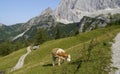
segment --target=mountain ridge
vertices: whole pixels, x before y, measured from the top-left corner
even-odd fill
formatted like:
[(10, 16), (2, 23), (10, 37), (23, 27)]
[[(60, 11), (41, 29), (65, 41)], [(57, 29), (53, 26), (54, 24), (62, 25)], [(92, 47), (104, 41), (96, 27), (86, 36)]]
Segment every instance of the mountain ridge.
[[(84, 18), (84, 16), (87, 16), (91, 18), (95, 18), (97, 16), (101, 14), (105, 14), (105, 15), (109, 13), (113, 14), (120, 13), (120, 7), (119, 9), (120, 5), (119, 0), (91, 0), (87, 1), (83, 0), (61, 0), (60, 4), (58, 6), (55, 10), (53, 10), (49, 7), (45, 9), (45, 10), (40, 13), (41, 14), (37, 16), (32, 18), (25, 23), (18, 27), (20, 28), (16, 29), (17, 30), (15, 31), (20, 33), (14, 37), (12, 38), (14, 38), (21, 34), (25, 32), (25, 38), (27, 38), (32, 37), (27, 34), (28, 32), (30, 35), (29, 31), (32, 33), (33, 32), (37, 32), (38, 29), (47, 29), (47, 30), (51, 29), (51, 27), (55, 28), (59, 22), (67, 25), (68, 23), (72, 23), (81, 22), (80, 20)], [(36, 34), (32, 34), (31, 34), (32, 36)], [(82, 2), (82, 6), (81, 4)], [(28, 29), (29, 29), (28, 31), (27, 29)], [(26, 29), (27, 31), (26, 33)], [(80, 32), (80, 29), (79, 30)]]
[[(97, 11), (102, 11), (102, 13), (103, 15), (105, 11), (106, 12), (106, 9), (113, 9), (113, 11), (108, 12), (110, 11), (107, 12), (107, 13), (114, 12), (114, 8), (115, 9), (119, 9), (119, 11), (116, 12), (115, 10), (116, 14), (118, 12), (120, 12), (120, 2), (119, 0), (64, 0), (66, 1), (62, 0), (61, 0), (60, 5), (55, 9), (55, 13), (57, 21), (64, 23), (68, 23), (79, 22), (80, 18), (81, 20), (83, 16), (91, 16), (94, 11), (95, 14), (95, 12), (99, 15)], [(65, 20), (67, 21), (62, 21)]]

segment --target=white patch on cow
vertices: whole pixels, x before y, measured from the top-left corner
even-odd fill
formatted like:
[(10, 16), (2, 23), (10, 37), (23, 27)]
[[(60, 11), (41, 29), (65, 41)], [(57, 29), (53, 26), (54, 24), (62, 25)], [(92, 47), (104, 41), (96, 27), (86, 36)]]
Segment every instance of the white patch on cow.
[(69, 63), (71, 60), (71, 56), (69, 54), (67, 60)]
[(59, 48), (56, 53), (59, 54), (57, 53), (65, 52), (63, 49)]

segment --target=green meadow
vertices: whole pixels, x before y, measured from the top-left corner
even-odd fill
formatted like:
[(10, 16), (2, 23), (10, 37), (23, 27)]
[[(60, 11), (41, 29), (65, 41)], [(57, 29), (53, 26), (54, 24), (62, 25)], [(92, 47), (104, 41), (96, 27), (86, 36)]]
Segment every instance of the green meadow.
[[(114, 42), (113, 40), (116, 35), (120, 32), (120, 27), (119, 25), (117, 26), (112, 26), (98, 29), (87, 32), (71, 37), (54, 40), (48, 41), (40, 45), (40, 49), (36, 50), (32, 50), (32, 52), (26, 57), (24, 65), (22, 68), (13, 72), (10, 72), (10, 70), (17, 62), (21, 55), (25, 54), (26, 52), (26, 48), (21, 49), (12, 53), (11, 54), (4, 57), (0, 56), (0, 71), (5, 71), (5, 74), (108, 74), (108, 73), (112, 68), (110, 67), (111, 61), (111, 46), (110, 42)], [(51, 52), (53, 48), (61, 48), (71, 55), (71, 62), (69, 63), (65, 61), (65, 62), (60, 65), (62, 66), (55, 65), (55, 67), (53, 67), (51, 62), (52, 62)]]

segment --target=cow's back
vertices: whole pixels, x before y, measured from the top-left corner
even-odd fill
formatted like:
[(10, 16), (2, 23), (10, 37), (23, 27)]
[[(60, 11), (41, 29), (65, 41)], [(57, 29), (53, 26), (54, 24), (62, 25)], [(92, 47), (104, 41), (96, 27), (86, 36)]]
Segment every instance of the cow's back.
[(54, 48), (52, 51), (52, 55), (55, 56), (57, 55), (57, 50), (60, 48)]
[(66, 57), (65, 51), (63, 49), (59, 48), (55, 48), (52, 50), (52, 54), (54, 57), (58, 57), (61, 56)]

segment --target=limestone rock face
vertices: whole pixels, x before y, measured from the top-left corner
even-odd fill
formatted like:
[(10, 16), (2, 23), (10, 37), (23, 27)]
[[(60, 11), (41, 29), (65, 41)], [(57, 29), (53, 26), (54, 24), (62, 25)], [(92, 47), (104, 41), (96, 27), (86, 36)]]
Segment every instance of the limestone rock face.
[(99, 28), (104, 27), (108, 25), (109, 27), (111, 24), (115, 24), (115, 25), (119, 24), (120, 16), (120, 14), (112, 14), (114, 15), (108, 14), (104, 14), (106, 15), (102, 14), (94, 17), (92, 17), (85, 16), (80, 20), (79, 27), (79, 33), (80, 33), (93, 30)]
[[(76, 22), (77, 22), (84, 16), (88, 15), (89, 14), (93, 14), (91, 13), (96, 12), (100, 10), (105, 10), (106, 13), (106, 9), (109, 14), (109, 10), (113, 9), (117, 9), (120, 8), (120, 0), (61, 0), (60, 5), (56, 8), (55, 13), (57, 20), (58, 21), (65, 23)], [(103, 13), (105, 12), (103, 11), (102, 11)]]

